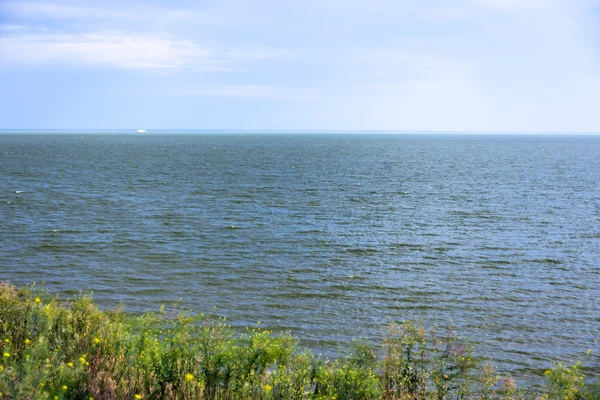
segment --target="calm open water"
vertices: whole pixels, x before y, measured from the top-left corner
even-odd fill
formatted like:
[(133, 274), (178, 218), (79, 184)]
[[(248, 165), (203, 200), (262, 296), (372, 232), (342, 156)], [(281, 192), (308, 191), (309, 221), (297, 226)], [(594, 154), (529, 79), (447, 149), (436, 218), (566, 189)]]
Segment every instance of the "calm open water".
[(534, 378), (554, 360), (582, 359), (587, 348), (596, 352), (584, 362), (600, 371), (600, 137), (441, 135), (220, 135), (0, 134), (0, 279), (19, 285), (35, 282), (65, 297), (92, 289), (97, 303), (108, 308), (122, 302), (131, 313), (152, 310), (181, 299), (183, 307), (228, 318), (237, 327), (261, 322), (261, 326), (290, 331), (315, 351), (331, 355), (342, 342), (359, 336), (378, 342), (387, 323), (422, 318), (427, 326), (453, 324), (459, 334), (471, 338), (477, 354), (492, 357), (502, 370)]

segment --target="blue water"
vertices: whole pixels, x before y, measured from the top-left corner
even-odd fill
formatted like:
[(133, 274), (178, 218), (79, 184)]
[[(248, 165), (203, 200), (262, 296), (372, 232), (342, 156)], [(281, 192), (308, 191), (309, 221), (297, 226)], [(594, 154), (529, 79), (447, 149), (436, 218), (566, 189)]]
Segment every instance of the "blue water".
[(453, 325), (459, 335), (471, 338), (476, 354), (493, 358), (500, 370), (535, 379), (554, 360), (582, 359), (587, 348), (596, 352), (584, 362), (600, 371), (600, 172), (600, 136), (387, 135), (377, 134), (198, 135), (28, 134), (0, 134), (0, 278), (21, 286), (33, 282), (65, 297), (93, 289), (94, 298), (103, 308), (123, 303), (129, 312), (152, 311), (180, 300), (183, 307), (226, 318), (236, 327), (260, 322), (263, 327), (292, 332), (314, 351), (332, 355), (346, 340), (362, 337), (377, 344), (387, 323), (421, 318), (427, 326)]

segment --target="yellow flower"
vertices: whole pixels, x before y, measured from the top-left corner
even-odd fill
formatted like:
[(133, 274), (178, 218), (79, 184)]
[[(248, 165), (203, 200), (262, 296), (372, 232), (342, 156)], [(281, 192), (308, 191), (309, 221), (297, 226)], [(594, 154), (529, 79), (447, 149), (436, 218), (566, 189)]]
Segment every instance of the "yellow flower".
[(31, 343), (31, 340), (29, 339), (25, 339), (24, 343), (27, 345)]
[(100, 339), (96, 337), (96, 338), (93, 339), (94, 343), (95, 343), (97, 344), (101, 342), (101, 341)]
[(70, 367), (73, 367), (73, 362), (69, 362), (66, 364)]
[(64, 392), (65, 391), (68, 389), (68, 386), (66, 385), (62, 385), (61, 388)]
[(592, 352), (589, 348), (586, 352), (587, 355), (590, 355)]
[(272, 390), (272, 386), (267, 384), (263, 386), (265, 387), (264, 388), (267, 392)]
[(35, 300), (36, 303), (40, 303), (41, 301), (42, 300), (38, 297), (36, 297)]
[(10, 343), (10, 341), (7, 337), (4, 341), (6, 343)]
[(134, 395), (135, 399), (142, 399), (142, 395), (138, 394), (136, 394)]
[(3, 357), (7, 357), (6, 358), (10, 357), (10, 353), (6, 352), (4, 352), (3, 355)]
[(194, 380), (194, 375), (193, 375), (189, 373), (188, 372), (185, 376), (185, 381), (190, 382)]
[(546, 370), (544, 373), (544, 374), (548, 375), (552, 372), (550, 370)]
[(4, 368), (1, 364), (0, 366), (0, 371), (1, 373), (4, 369)]

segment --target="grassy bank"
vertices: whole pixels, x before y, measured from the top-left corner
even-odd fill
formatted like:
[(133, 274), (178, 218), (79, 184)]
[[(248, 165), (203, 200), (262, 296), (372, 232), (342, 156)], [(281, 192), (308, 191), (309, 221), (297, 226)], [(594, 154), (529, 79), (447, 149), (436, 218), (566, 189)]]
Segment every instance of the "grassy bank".
[(560, 399), (600, 399), (597, 387), (586, 385), (579, 364), (567, 366), (556, 364), (546, 372), (546, 386), (535, 391), (517, 387), (512, 378), (497, 375), (491, 364), (477, 361), (467, 346), (459, 342), (451, 332), (427, 332), (420, 324), (412, 322), (391, 326), (383, 339), (381, 348), (373, 348), (357, 342), (351, 344), (349, 354), (334, 360), (321, 359), (300, 348), (291, 336), (254, 328), (238, 335), (224, 323), (186, 314), (172, 315), (162, 312), (133, 317), (118, 311), (100, 311), (87, 296), (66, 302), (41, 294), (30, 288), (17, 289), (7, 284), (0, 284), (0, 399), (7, 399), (372, 399), (537, 398)]

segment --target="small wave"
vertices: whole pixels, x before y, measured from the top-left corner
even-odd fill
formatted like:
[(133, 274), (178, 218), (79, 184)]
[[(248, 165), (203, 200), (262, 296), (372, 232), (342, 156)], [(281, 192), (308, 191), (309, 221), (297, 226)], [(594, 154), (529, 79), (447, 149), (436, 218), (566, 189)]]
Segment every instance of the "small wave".
[(526, 262), (538, 263), (547, 264), (562, 264), (562, 261), (556, 259), (552, 259), (549, 258), (545, 259), (540, 259), (526, 260)]
[(510, 265), (514, 264), (514, 262), (509, 260), (497, 259), (486, 259), (485, 262), (487, 263), (491, 263), (491, 264), (496, 266), (499, 265)]
[[(493, 270), (504, 270), (507, 268), (502, 266), (503, 264), (507, 264), (509, 263), (500, 262), (497, 264), (485, 264), (480, 266), (480, 268), (488, 270), (490, 269)], [(500, 274), (497, 276), (501, 276), (504, 274)]]
[(423, 245), (418, 244), (404, 243), (395, 243), (390, 245), (390, 249), (398, 249), (417, 250), (421, 250), (423, 249)]
[(319, 273), (321, 270), (317, 268), (307, 267), (305, 268), (298, 268), (292, 269), (289, 271), (290, 273), (299, 274), (304, 274)]
[(349, 299), (350, 297), (344, 293), (326, 292), (300, 292), (302, 293), (297, 292), (277, 293), (274, 297), (286, 299), (290, 298), (293, 299)]
[(320, 233), (324, 232), (322, 230), (314, 229), (310, 230), (302, 230), (295, 232), (298, 234), (307, 234)]
[(348, 201), (356, 203), (361, 203), (365, 201), (364, 198), (360, 198), (350, 197), (348, 200)]
[(81, 244), (70, 244), (66, 245), (62, 244), (42, 244), (30, 248), (32, 249), (30, 250), (43, 252), (48, 253), (67, 253), (81, 250), (85, 249), (86, 253), (95, 253), (96, 251), (85, 246)]
[(392, 244), (390, 247), (394, 248), (397, 247), (411, 247), (415, 246), (413, 244), (405, 243), (394, 243), (396, 244)]
[(71, 229), (58, 229), (55, 231), (62, 233), (80, 233), (80, 231), (79, 230)]
[(507, 251), (511, 249), (506, 247), (492, 246), (485, 245), (480, 247), (481, 250), (500, 251)]
[(14, 192), (17, 194), (21, 194), (26, 192), (18, 190)]
[(471, 211), (457, 210), (453, 210), (448, 213), (454, 215), (465, 218), (491, 219), (495, 220), (500, 218), (500, 217), (487, 210), (477, 210)]
[(248, 193), (235, 193), (234, 192), (233, 197), (240, 199), (251, 199), (255, 197), (252, 194)]
[(377, 253), (377, 251), (376, 249), (366, 248), (352, 248), (345, 250), (350, 253), (362, 255), (371, 255)]

